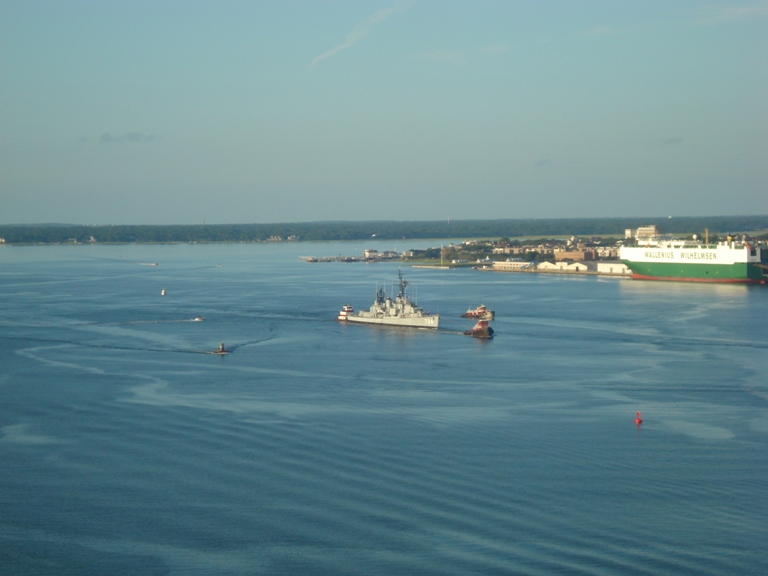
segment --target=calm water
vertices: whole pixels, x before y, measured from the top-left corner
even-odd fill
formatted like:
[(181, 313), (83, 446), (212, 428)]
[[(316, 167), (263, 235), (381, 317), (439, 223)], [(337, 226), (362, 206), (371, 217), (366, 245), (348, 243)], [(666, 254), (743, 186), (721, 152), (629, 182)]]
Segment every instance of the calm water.
[[(369, 307), (377, 282), (393, 282), (398, 264), (305, 263), (299, 255), (361, 254), (363, 248), (393, 249), (391, 245), (332, 244), (1, 247), (0, 251), (0, 571), (5, 574), (399, 574), (631, 574), (768, 574), (768, 289), (738, 286), (703, 286), (610, 279), (403, 268), (424, 308), (442, 314), (440, 331), (416, 331), (341, 325), (334, 318), (343, 303)], [(456, 333), (472, 325), (459, 314), (483, 302), (496, 311), (496, 339), (486, 343)], [(234, 352), (225, 358), (206, 353), (223, 341)], [(638, 409), (645, 420), (639, 428), (632, 422)]]

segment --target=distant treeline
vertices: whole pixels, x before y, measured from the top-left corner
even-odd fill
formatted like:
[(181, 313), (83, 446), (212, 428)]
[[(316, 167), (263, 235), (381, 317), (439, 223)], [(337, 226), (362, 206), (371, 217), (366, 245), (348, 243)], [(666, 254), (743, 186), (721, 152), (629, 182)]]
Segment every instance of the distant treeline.
[(193, 225), (0, 225), (0, 237), (7, 243), (133, 243), (216, 242), (312, 241), (380, 239), (511, 238), (524, 238), (546, 236), (599, 236), (624, 235), (624, 230), (654, 223), (661, 233), (678, 234), (702, 233), (706, 228), (715, 233), (738, 233), (768, 230), (768, 216), (730, 216), (726, 217), (674, 217), (547, 219), (529, 219), (430, 221), (305, 222), (301, 223)]

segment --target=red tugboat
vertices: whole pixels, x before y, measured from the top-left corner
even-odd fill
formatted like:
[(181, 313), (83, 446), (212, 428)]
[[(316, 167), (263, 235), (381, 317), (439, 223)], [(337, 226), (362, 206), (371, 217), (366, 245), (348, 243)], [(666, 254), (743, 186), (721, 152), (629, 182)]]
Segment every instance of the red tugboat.
[(219, 347), (219, 348), (213, 353), (221, 356), (224, 355), (228, 355), (230, 352), (225, 347), (224, 343), (222, 342)]
[(464, 331), (464, 334), (477, 338), (485, 339), (489, 339), (493, 338), (494, 330), (490, 326), (487, 320), (479, 320), (472, 329)]
[(460, 316), (466, 318), (474, 318), (480, 320), (493, 320), (495, 316), (495, 312), (491, 310), (488, 310), (486, 306), (482, 304), (473, 310), (471, 309)]

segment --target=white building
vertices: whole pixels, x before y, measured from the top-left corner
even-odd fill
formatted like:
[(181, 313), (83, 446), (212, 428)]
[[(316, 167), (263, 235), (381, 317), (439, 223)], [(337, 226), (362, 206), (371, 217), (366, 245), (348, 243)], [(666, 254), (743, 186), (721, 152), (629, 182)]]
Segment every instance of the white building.
[(564, 261), (560, 261), (553, 263), (545, 261), (538, 264), (536, 269), (541, 270), (550, 271), (559, 270), (563, 271), (567, 270), (568, 262)]
[(527, 262), (519, 260), (514, 261), (493, 262), (493, 270), (500, 270), (517, 271), (525, 269), (535, 269), (536, 265), (535, 263)]
[(637, 228), (636, 237), (639, 240), (646, 240), (654, 238), (658, 236), (658, 232), (655, 225), (648, 225)]
[(566, 270), (574, 272), (584, 272), (589, 270), (589, 267), (585, 263), (581, 262), (574, 262), (567, 265)]
[(620, 275), (631, 275), (631, 270), (627, 266), (622, 263), (618, 261), (609, 261), (605, 262), (597, 262), (597, 272), (601, 274)]

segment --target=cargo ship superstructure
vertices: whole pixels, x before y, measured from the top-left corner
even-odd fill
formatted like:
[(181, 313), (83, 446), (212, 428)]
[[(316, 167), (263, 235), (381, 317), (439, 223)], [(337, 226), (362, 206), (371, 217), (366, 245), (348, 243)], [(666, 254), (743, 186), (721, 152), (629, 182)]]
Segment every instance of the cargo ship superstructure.
[(633, 278), (655, 280), (727, 283), (747, 283), (764, 284), (768, 283), (768, 246), (749, 241), (744, 237), (740, 240), (728, 235), (725, 241), (709, 244), (708, 235), (704, 242), (694, 236), (694, 240), (665, 240), (658, 237), (638, 239), (638, 246), (621, 246), (619, 259), (633, 272)]
[(439, 315), (428, 313), (409, 299), (407, 291), (408, 282), (399, 270), (399, 291), (394, 300), (387, 296), (383, 287), (377, 288), (374, 302), (369, 309), (356, 312), (351, 305), (344, 305), (338, 316), (338, 321), (415, 328), (423, 328), (438, 329)]

